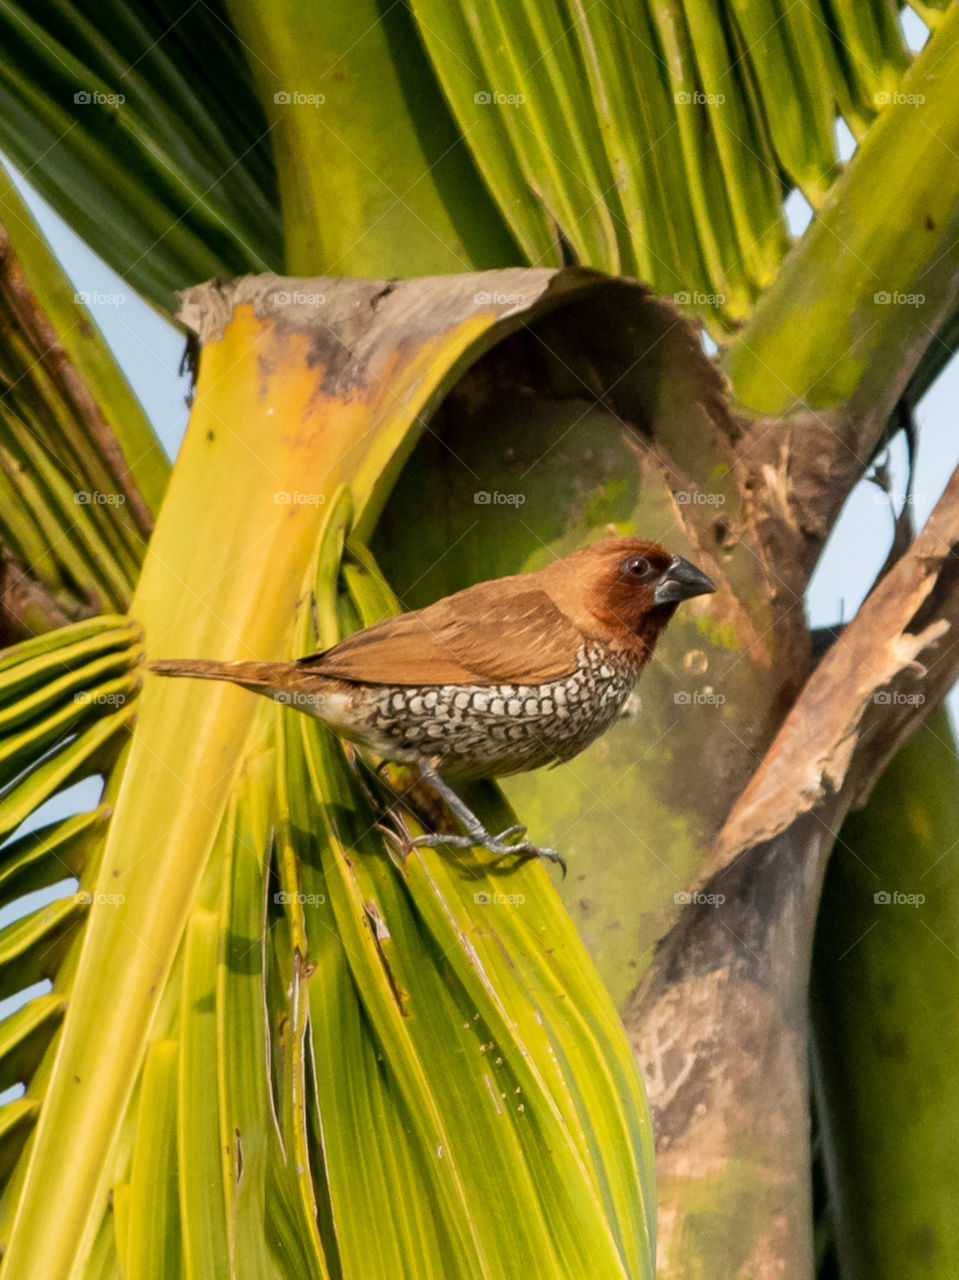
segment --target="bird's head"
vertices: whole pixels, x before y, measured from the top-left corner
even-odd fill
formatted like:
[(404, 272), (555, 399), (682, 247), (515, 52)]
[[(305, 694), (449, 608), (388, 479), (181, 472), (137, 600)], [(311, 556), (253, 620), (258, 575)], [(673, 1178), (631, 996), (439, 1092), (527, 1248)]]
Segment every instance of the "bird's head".
[(606, 538), (548, 567), (550, 593), (566, 614), (578, 622), (584, 631), (618, 639), (631, 647), (638, 639), (646, 657), (681, 601), (717, 590), (712, 580), (688, 561), (667, 551), (661, 544), (636, 538)]

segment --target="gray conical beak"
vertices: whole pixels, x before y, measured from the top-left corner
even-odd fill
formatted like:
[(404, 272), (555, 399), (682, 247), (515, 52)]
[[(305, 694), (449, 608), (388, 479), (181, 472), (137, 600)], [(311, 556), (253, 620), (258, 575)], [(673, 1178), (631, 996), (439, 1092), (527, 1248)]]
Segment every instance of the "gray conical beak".
[(654, 601), (656, 605), (678, 602), (703, 594), (714, 593), (717, 589), (715, 583), (705, 574), (688, 561), (680, 557), (675, 557), (660, 579), (654, 591)]

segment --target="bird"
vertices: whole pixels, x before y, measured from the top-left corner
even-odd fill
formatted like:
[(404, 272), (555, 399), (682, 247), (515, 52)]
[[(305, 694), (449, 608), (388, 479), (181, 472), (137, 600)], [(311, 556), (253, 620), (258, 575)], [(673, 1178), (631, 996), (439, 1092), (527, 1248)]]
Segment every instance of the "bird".
[(410, 845), (486, 848), (491, 853), (535, 856), (566, 865), (558, 852), (523, 839), (528, 829), (516, 825), (494, 836), (449, 785), (451, 780), (499, 778), (572, 759), (617, 720), (659, 637), (682, 601), (716, 591), (716, 584), (696, 566), (651, 540), (609, 536), (535, 570), (476, 583), (421, 608), (386, 618), (321, 651), (293, 661), (217, 661), (202, 659), (162, 659), (147, 664), (156, 675), (229, 681), (318, 718), (343, 737), (392, 762), (413, 766), (458, 819), (465, 835), (419, 835)]

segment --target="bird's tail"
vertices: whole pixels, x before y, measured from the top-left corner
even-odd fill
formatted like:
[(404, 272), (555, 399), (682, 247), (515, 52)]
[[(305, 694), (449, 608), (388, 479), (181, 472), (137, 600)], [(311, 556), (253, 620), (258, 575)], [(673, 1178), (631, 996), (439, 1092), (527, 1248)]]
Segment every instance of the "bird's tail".
[(283, 662), (240, 661), (224, 662), (200, 659), (169, 659), (150, 662), (147, 669), (159, 675), (228, 681), (254, 690), (263, 691), (282, 689), (289, 683), (289, 674), (294, 664)]

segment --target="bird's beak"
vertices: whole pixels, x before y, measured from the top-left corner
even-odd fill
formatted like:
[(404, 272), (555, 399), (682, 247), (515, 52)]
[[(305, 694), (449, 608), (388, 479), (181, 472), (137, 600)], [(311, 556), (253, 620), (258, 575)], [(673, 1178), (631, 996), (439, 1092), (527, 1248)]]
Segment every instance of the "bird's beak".
[(675, 557), (656, 585), (654, 593), (654, 601), (656, 605), (678, 602), (703, 594), (714, 593), (717, 589), (715, 583), (705, 574), (688, 561), (680, 557)]

